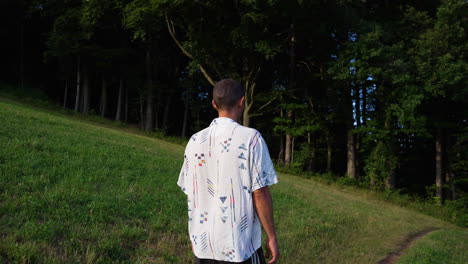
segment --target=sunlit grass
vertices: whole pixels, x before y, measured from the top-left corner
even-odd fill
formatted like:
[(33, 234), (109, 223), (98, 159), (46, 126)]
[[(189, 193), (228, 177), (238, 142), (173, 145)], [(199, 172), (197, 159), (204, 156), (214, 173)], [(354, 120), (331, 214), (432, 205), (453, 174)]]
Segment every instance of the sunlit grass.
[[(186, 199), (176, 184), (183, 156), (183, 147), (156, 139), (108, 128), (111, 124), (102, 125), (86, 120), (77, 120), (63, 115), (0, 100), (0, 262), (45, 263), (191, 263), (192, 259), (187, 231)], [(452, 228), (453, 232), (462, 234), (462, 229), (440, 220), (375, 199), (356, 190), (341, 189), (318, 182), (280, 173), (278, 184), (272, 187), (276, 220), (282, 256), (280, 263), (375, 263), (393, 250), (409, 234), (429, 227)], [(454, 249), (459, 251), (468, 249), (465, 245)]]
[[(276, 210), (280, 210), (278, 222), (280, 230), (286, 230), (286, 245), (296, 245), (285, 247), (284, 252), (291, 256), (296, 256), (293, 263), (309, 263), (309, 259), (313, 259), (312, 263), (375, 263), (387, 254), (396, 249), (398, 244), (402, 243), (408, 235), (432, 227), (454, 227), (454, 232), (466, 234), (466, 229), (457, 228), (440, 220), (370, 197), (368, 193), (361, 193), (355, 190), (340, 190), (335, 187), (306, 180), (298, 177), (282, 175), (282, 185), (278, 185), (274, 192), (276, 200)], [(466, 244), (461, 247), (453, 249), (459, 252), (468, 248)], [(468, 239), (465, 234), (464, 239)]]
[[(133, 262), (137, 260), (144, 262), (151, 259), (164, 259), (164, 263), (185, 263), (190, 255), (185, 249), (182, 255), (180, 248), (189, 249), (185, 236), (185, 199), (173, 181), (180, 165), (179, 153), (162, 147), (166, 143), (77, 122), (22, 107), (0, 103), (0, 170), (0, 259), (36, 262), (83, 262), (112, 261)], [(158, 241), (171, 242), (168, 246)]]
[(468, 250), (466, 250), (468, 246), (468, 231), (462, 232), (455, 230), (449, 229), (447, 230), (439, 230), (432, 233), (418, 241), (402, 256), (398, 262), (400, 264), (411, 264), (416, 263), (421, 264), (440, 263), (444, 263), (448, 264), (453, 263), (468, 263)]

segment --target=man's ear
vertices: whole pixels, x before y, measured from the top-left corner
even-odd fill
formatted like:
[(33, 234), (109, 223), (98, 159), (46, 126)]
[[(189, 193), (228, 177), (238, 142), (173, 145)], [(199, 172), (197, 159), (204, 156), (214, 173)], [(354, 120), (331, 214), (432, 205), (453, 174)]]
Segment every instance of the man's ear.
[(215, 110), (219, 111), (219, 109), (214, 100), (214, 98), (212, 101), (212, 105)]
[(239, 105), (239, 107), (243, 107), (245, 98), (243, 95), (239, 101), (238, 107)]

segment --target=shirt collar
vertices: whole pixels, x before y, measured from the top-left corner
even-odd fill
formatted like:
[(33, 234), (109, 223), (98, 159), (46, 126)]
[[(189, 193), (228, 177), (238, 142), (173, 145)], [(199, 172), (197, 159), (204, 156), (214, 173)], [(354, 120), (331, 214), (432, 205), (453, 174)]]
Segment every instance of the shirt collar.
[(236, 121), (230, 118), (226, 117), (218, 117), (214, 119), (213, 119), (210, 125), (210, 126), (215, 125), (222, 124), (233, 123), (237, 123)]

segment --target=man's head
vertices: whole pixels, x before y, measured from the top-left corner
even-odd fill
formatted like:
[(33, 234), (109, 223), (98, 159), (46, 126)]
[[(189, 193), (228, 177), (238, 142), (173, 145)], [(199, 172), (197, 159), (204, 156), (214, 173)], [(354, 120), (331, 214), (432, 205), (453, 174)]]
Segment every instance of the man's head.
[(234, 111), (238, 112), (238, 111), (242, 112), (243, 102), (244, 98), (244, 90), (241, 85), (237, 82), (231, 79), (223, 79), (216, 84), (213, 89), (213, 99), (212, 103), (214, 108), (219, 112), (222, 111), (227, 112)]

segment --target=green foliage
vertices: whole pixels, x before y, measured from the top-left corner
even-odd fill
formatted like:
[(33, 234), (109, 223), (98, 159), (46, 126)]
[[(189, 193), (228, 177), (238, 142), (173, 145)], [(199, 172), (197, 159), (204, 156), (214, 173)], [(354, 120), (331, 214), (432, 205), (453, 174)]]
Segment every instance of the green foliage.
[[(276, 124), (274, 128), (275, 132), (292, 134), (294, 136), (303, 136), (309, 127), (303, 123), (309, 120), (302, 118), (301, 113), (304, 113), (304, 111), (307, 107), (306, 105), (297, 103), (281, 103), (279, 106), (283, 109), (284, 113), (285, 113), (283, 117), (275, 117), (272, 121)], [(286, 113), (290, 111), (294, 113), (295, 118), (290, 118), (286, 117)]]
[(393, 176), (394, 172), (398, 165), (398, 158), (390, 148), (387, 142), (379, 141), (374, 148), (366, 161), (365, 169), (367, 179), (372, 187), (379, 189), (384, 189), (386, 185), (385, 183)]
[(302, 143), (298, 144), (294, 144), (293, 160), (289, 167), (286, 171), (291, 173), (300, 174), (304, 171), (304, 168), (310, 159), (311, 158), (311, 154), (310, 145), (306, 143)]
[[(454, 184), (459, 187), (457, 191), (467, 190), (468, 182), (468, 128), (465, 127), (465, 129), (461, 130), (459, 135), (457, 135), (459, 139), (456, 144), (451, 147), (448, 152), (450, 163), (450, 169), (454, 174), (456, 178), (452, 180)], [(467, 192), (465, 191), (465, 196)]]
[(458, 199), (454, 200), (449, 200), (445, 201), (445, 205), (449, 210), (451, 212), (450, 216), (451, 222), (456, 223), (456, 224), (461, 226), (468, 227), (468, 194), (464, 193)]
[(170, 6), (167, 12), (169, 19), (174, 22), (178, 40), (191, 56), (192, 63), (188, 63), (190, 71), (194, 72), (200, 64), (204, 65), (212, 77), (217, 80), (227, 76), (243, 81), (255, 82), (255, 76), (249, 76), (249, 72), (254, 72), (267, 60), (273, 59), (275, 55), (281, 52), (283, 45), (278, 36), (270, 29), (272, 20), (275, 16), (276, 2), (245, 1), (221, 3), (217, 1), (194, 2), (190, 1), (183, 1)]
[[(319, 119), (317, 115), (313, 110), (311, 105), (306, 101), (301, 102), (296, 98), (290, 95), (288, 91), (278, 91), (275, 93), (276, 103), (276, 107), (282, 109), (283, 115), (274, 117), (272, 121), (275, 124), (272, 130), (280, 134), (290, 134), (295, 137), (305, 136), (309, 133), (317, 131), (321, 128), (319, 123)], [(288, 112), (292, 112), (292, 117), (288, 117)]]
[(338, 177), (336, 180), (337, 183), (341, 185), (354, 186), (359, 186), (359, 181), (353, 178), (349, 177), (345, 175), (344, 177)]
[(138, 0), (130, 2), (123, 7), (123, 26), (133, 30), (133, 38), (142, 40), (148, 42), (153, 38), (157, 37), (160, 32), (165, 26), (163, 17), (166, 10), (166, 5), (171, 1), (161, 0)]
[(459, 99), (464, 90), (457, 87), (467, 87), (467, 80), (468, 68), (466, 51), (468, 47), (466, 40), (466, 31), (468, 24), (466, 16), (467, 6), (463, 1), (453, 0), (445, 0), (437, 11), (437, 17), (434, 22), (434, 26), (422, 33), (416, 41), (415, 54), (420, 80), (425, 84), (425, 88), (428, 93), (433, 96), (445, 96), (452, 99)]
[[(399, 163), (396, 151), (402, 148), (411, 148), (415, 146), (401, 144), (398, 148), (384, 147), (382, 142), (401, 142), (413, 137), (422, 138), (431, 138), (435, 127), (449, 128), (453, 138), (462, 140), (457, 131), (461, 125), (463, 107), (458, 105), (467, 104), (463, 98), (467, 85), (468, 66), (466, 56), (466, 32), (467, 18), (462, 14), (466, 13), (467, 5), (461, 1), (443, 0), (434, 18), (428, 12), (409, 6), (401, 13), (401, 19), (392, 15), (392, 19), (378, 19), (372, 16), (362, 20), (348, 31), (348, 39), (339, 48), (337, 57), (330, 65), (328, 72), (350, 89), (360, 89), (367, 92), (367, 101), (370, 107), (365, 118), (370, 117), (365, 126), (354, 129), (364, 143), (360, 151), (361, 155), (366, 156), (364, 170), (368, 179), (381, 185), (393, 172)], [(465, 178), (463, 172), (458, 178)], [(461, 183), (457, 185), (465, 189)]]
[(53, 29), (49, 34), (49, 37), (47, 42), (49, 50), (45, 52), (45, 58), (47, 59), (53, 56), (61, 57), (66, 56), (75, 55), (80, 53), (85, 41), (90, 38), (90, 32), (84, 29), (83, 25), (81, 23), (81, 18), (82, 14), (79, 6), (68, 8), (59, 16), (55, 19)]
[(84, 26), (83, 27), (88, 29), (87, 31), (91, 33), (92, 35), (92, 31), (94, 27), (98, 22), (106, 13), (107, 9), (113, 8), (110, 1), (96, 0), (88, 0), (83, 2), (83, 6), (81, 12), (81, 19), (80, 23)]
[(23, 100), (25, 99), (31, 101), (33, 100), (42, 101), (48, 102), (50, 106), (50, 100), (44, 92), (40, 90), (32, 88), (33, 87), (28, 86), (24, 86), (23, 88), (1, 82), (0, 83), (0, 96), (5, 97), (6, 97), (18, 100)]

